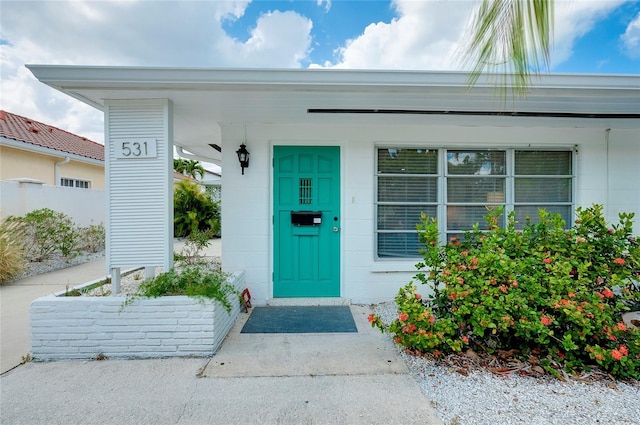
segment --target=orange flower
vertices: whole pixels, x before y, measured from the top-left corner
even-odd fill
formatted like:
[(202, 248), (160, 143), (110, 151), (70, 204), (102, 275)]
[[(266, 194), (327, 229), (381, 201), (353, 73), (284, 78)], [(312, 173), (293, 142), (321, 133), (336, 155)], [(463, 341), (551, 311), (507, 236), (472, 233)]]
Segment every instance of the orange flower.
[(626, 263), (624, 259), (620, 258), (617, 258), (613, 260), (614, 263), (620, 265), (624, 265)]
[(623, 345), (620, 345), (619, 348), (620, 353), (624, 356), (627, 356), (629, 352), (628, 351), (627, 347)]
[(622, 359), (623, 356), (622, 353), (618, 350), (615, 349), (611, 351), (611, 352), (613, 359), (618, 361)]
[(569, 298), (573, 298), (575, 297), (575, 293), (573, 292), (569, 292), (568, 295)]
[(586, 239), (583, 237), (578, 237), (577, 240), (578, 243), (582, 243), (586, 242)]
[(398, 317), (398, 319), (402, 322), (406, 321), (408, 318), (408, 314), (406, 313), (401, 313)]
[(375, 321), (375, 317), (373, 313), (368, 316), (368, 320), (370, 323), (374, 323)]
[(462, 338), (461, 336), (461, 340), (466, 344), (470, 343), (469, 342), (469, 338), (467, 336), (463, 336)]
[(617, 322), (617, 326), (620, 331), (625, 331), (627, 330), (626, 326), (623, 322), (619, 322), (618, 324)]
[(417, 293), (416, 292), (415, 297), (416, 299), (420, 300), (422, 297), (422, 295)]
[(431, 316), (429, 319), (429, 323), (431, 324), (435, 323), (436, 320), (434, 316)]
[(548, 257), (546, 258), (544, 258), (543, 261), (545, 264), (550, 264), (553, 260), (552, 258)]
[(566, 299), (561, 299), (561, 303), (563, 306), (567, 306), (571, 303)]
[(501, 292), (506, 293), (508, 292), (508, 289), (506, 285), (500, 285), (499, 288)]
[(411, 333), (415, 331), (416, 329), (417, 328), (415, 324), (411, 323), (403, 327), (402, 331), (405, 333)]
[(553, 322), (553, 318), (546, 316), (542, 316), (541, 321), (544, 326), (547, 326)]
[(612, 298), (614, 297), (614, 293), (610, 290), (606, 288), (602, 291), (602, 295), (603, 295), (608, 298)]
[(464, 279), (461, 277), (457, 277), (457, 279), (460, 284), (464, 284)]
[(601, 361), (603, 358), (604, 357), (600, 354), (596, 354), (595, 356), (596, 360), (597, 360)]

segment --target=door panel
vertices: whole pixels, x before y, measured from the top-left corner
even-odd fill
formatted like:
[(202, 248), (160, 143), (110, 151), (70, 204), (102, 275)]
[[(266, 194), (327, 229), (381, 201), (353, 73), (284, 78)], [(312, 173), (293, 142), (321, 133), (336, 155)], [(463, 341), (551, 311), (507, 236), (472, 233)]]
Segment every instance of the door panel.
[[(274, 154), (274, 297), (340, 297), (340, 236), (339, 232), (340, 202), (340, 147), (319, 147), (275, 146)], [(322, 214), (320, 223), (305, 225), (292, 224), (291, 213), (301, 211), (318, 212)]]

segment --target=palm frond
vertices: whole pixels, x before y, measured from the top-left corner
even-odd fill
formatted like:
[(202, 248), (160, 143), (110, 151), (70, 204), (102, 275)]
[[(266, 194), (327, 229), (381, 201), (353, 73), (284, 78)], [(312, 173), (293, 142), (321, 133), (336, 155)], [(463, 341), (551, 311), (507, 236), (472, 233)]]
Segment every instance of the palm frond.
[(474, 86), (482, 74), (487, 71), (501, 80), (500, 87), (505, 90), (510, 89), (516, 94), (524, 96), (532, 83), (532, 76), (549, 69), (550, 57), (553, 35), (553, 14), (554, 4), (553, 0), (483, 0), (474, 15), (461, 45), (462, 65), (466, 67), (471, 66), (469, 85)]

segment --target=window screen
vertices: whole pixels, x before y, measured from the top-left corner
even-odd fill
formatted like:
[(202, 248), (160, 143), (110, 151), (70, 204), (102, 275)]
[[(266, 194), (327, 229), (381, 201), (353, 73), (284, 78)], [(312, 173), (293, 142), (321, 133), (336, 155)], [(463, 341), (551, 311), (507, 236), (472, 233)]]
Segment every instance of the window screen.
[[(406, 257), (417, 258), (421, 247), (418, 241), (416, 227), (422, 213), (439, 220), (443, 242), (452, 237), (459, 237), (478, 223), (481, 230), (487, 228), (484, 218), (491, 207), (503, 206), (506, 212), (514, 211), (520, 229), (528, 218), (535, 223), (538, 218), (538, 209), (543, 208), (552, 213), (560, 213), (569, 227), (572, 218), (574, 181), (573, 170), (573, 152), (569, 150), (513, 150), (466, 149), (461, 150), (399, 148), (377, 148), (377, 173), (376, 232), (377, 254), (378, 258)], [(502, 218), (501, 226), (506, 224), (506, 214)], [(441, 157), (443, 167), (437, 166)]]
[(415, 226), (420, 220), (421, 212), (433, 217), (437, 217), (438, 187), (438, 150), (419, 149), (385, 148), (377, 150), (377, 227), (376, 236), (378, 257), (416, 257), (420, 247)]

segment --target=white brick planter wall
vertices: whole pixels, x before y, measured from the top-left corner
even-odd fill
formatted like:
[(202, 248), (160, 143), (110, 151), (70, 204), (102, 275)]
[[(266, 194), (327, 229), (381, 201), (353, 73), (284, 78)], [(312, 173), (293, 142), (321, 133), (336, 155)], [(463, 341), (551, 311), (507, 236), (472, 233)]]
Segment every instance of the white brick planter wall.
[[(231, 297), (233, 309), (230, 314), (218, 303), (181, 296), (137, 299), (122, 309), (125, 297), (58, 297), (51, 295), (35, 300), (31, 305), (30, 311), (31, 333), (31, 354), (35, 360), (76, 359), (94, 358), (100, 354), (113, 358), (146, 358), (213, 355), (219, 347), (236, 320), (240, 310), (239, 299)], [(245, 286), (243, 272), (234, 276), (231, 284), (241, 291)]]

